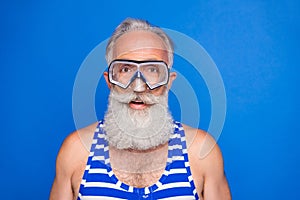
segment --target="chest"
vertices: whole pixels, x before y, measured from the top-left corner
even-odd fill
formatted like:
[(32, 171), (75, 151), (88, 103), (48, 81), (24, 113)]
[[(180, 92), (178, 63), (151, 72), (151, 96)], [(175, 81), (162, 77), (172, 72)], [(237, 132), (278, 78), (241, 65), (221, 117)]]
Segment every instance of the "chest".
[(159, 169), (154, 171), (141, 173), (128, 172), (124, 171), (114, 170), (113, 171), (118, 180), (128, 185), (138, 188), (142, 188), (150, 186), (154, 184), (159, 180), (162, 175), (164, 171), (164, 169)]
[[(138, 188), (142, 188), (150, 186), (156, 183), (162, 176), (165, 170), (161, 168), (150, 172), (136, 173), (114, 169), (113, 170), (114, 175), (116, 176), (118, 180), (128, 185)], [(80, 186), (84, 172), (86, 168), (86, 163), (83, 161), (78, 167), (76, 171), (74, 173), (71, 180), (74, 197), (74, 199), (77, 199), (77, 196), (79, 192)], [(200, 199), (202, 199), (202, 195), (203, 181), (204, 183), (203, 177), (199, 171), (199, 166), (194, 166), (192, 161), (191, 163), (191, 167), (192, 177), (193, 177), (197, 192), (200, 197)]]
[(113, 172), (117, 179), (122, 182), (126, 184), (137, 188), (141, 188), (153, 185), (155, 183), (159, 180), (163, 173), (165, 169), (168, 156), (168, 145), (164, 145), (157, 150), (139, 153), (135, 152), (123, 151), (118, 150), (114, 148), (110, 148), (110, 161)]
[[(118, 191), (122, 193), (127, 189), (129, 193), (123, 195), (136, 194), (135, 189), (139, 188), (143, 189), (153, 185), (150, 190), (156, 195), (160, 194), (155, 192), (158, 187), (158, 191), (166, 190), (165, 194), (169, 194), (169, 190), (174, 190), (174, 186), (179, 188), (177, 191), (181, 193), (186, 192), (186, 194), (177, 194), (180, 195), (189, 195), (193, 196), (194, 185), (191, 181), (190, 177), (191, 177), (187, 155), (184, 150), (186, 145), (180, 137), (184, 137), (177, 132), (169, 142), (153, 150), (145, 152), (125, 151), (120, 151), (110, 146), (102, 145), (106, 143), (98, 134), (97, 145), (91, 149), (94, 149), (93, 154), (88, 160), (88, 167), (84, 164), (76, 171), (79, 173), (74, 173), (73, 184), (75, 194), (78, 194), (82, 176), (84, 175), (83, 187), (79, 190), (81, 195), (91, 195), (86, 188), (98, 188), (91, 193), (100, 191), (110, 193), (112, 188), (114, 189), (119, 188)], [(100, 196), (104, 196), (106, 195), (101, 193)], [(105, 163), (109, 163), (110, 167)]]
[[(140, 153), (130, 153), (121, 151), (121, 152), (113, 148), (110, 148), (109, 155), (110, 164), (112, 168), (112, 173), (117, 179), (117, 180), (130, 186), (138, 188), (142, 188), (150, 186), (156, 183), (160, 179), (163, 174), (165, 170), (168, 155), (167, 154), (168, 150), (167, 145), (154, 152)], [(86, 160), (82, 161), (74, 172), (71, 179), (74, 196), (78, 194), (84, 173), (87, 167), (87, 164), (88, 157), (87, 156)], [(95, 161), (88, 164), (88, 165), (92, 165), (95, 167), (94, 163), (98, 163)]]

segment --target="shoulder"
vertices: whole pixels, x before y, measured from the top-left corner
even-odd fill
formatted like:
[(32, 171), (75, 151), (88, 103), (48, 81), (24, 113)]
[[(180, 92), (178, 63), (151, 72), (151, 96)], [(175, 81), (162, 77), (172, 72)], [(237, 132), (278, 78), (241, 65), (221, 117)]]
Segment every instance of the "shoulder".
[(78, 185), (81, 179), (84, 167), (85, 167), (86, 160), (90, 152), (86, 150), (83, 142), (85, 137), (88, 138), (88, 135), (94, 135), (89, 132), (93, 132), (92, 129), (93, 125), (87, 127), (73, 132), (66, 137), (59, 151), (56, 161), (56, 173), (54, 181), (52, 187), (50, 195), (50, 199), (73, 199), (74, 191), (77, 191)]
[(212, 173), (223, 173), (223, 159), (221, 151), (218, 145), (212, 136), (208, 133), (202, 130), (193, 128), (185, 125), (183, 125), (185, 132), (187, 144), (189, 159), (191, 167), (195, 173), (204, 177)]
[(188, 147), (188, 153), (189, 161), (193, 178), (194, 179), (198, 195), (199, 194), (203, 194), (204, 199), (231, 199), (230, 191), (228, 185), (224, 172), (224, 167), (222, 154), (220, 149), (213, 137), (205, 131), (189, 127), (190, 126), (183, 125), (185, 131), (186, 139)]
[(95, 123), (91, 125), (73, 132), (66, 137), (59, 151), (57, 158), (57, 167), (61, 169), (61, 171), (65, 171), (67, 173), (72, 173), (81, 162), (84, 161), (89, 152), (88, 148), (86, 147), (92, 143), (92, 142), (94, 131), (97, 125), (97, 123)]
[(85, 149), (85, 150), (89, 152), (90, 150), (93, 139), (94, 134), (99, 122), (96, 122), (88, 126), (83, 128), (76, 131), (79, 137), (80, 141)]
[(208, 157), (210, 157), (213, 155), (217, 155), (221, 156), (221, 152), (216, 142), (212, 136), (208, 133), (202, 130), (187, 126), (188, 125), (183, 125), (184, 130), (187, 144), (188, 152), (194, 156), (196, 156), (198, 160), (204, 160)]

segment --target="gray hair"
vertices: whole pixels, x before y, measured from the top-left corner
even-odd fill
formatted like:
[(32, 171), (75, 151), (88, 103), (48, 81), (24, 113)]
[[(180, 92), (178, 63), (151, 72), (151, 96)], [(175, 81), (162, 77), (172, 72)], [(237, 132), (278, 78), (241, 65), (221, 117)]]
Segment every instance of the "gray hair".
[(108, 42), (106, 49), (106, 60), (108, 64), (112, 62), (113, 54), (113, 49), (118, 38), (122, 36), (122, 35), (131, 31), (139, 30), (148, 31), (149, 31), (158, 35), (163, 41), (164, 42), (168, 52), (168, 58), (169, 64), (168, 62), (169, 67), (171, 67), (173, 63), (173, 56), (174, 48), (172, 40), (169, 37), (161, 28), (152, 25), (147, 21), (139, 19), (127, 18), (117, 27)]

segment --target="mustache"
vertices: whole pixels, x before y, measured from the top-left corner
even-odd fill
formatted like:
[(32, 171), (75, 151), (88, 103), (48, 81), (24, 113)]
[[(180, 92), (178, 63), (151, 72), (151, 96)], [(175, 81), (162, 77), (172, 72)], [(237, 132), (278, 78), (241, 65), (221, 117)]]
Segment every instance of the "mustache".
[(140, 101), (146, 104), (156, 104), (160, 103), (160, 96), (157, 96), (153, 94), (149, 93), (138, 93), (132, 92), (120, 93), (112, 89), (111, 92), (110, 98), (112, 98), (115, 100), (116, 100), (121, 103), (129, 103), (133, 101)]

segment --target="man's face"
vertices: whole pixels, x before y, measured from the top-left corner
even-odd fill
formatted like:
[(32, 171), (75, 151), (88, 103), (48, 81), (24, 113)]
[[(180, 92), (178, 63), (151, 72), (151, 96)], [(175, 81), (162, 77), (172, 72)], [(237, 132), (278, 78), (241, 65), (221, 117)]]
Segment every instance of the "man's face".
[[(105, 130), (107, 134), (107, 139), (110, 144), (120, 149), (147, 149), (155, 147), (168, 141), (173, 129), (173, 120), (168, 110), (168, 100), (167, 96), (168, 88), (176, 77), (176, 73), (171, 73), (167, 84), (151, 90), (142, 78), (138, 78), (134, 79), (129, 86), (125, 89), (109, 82), (109, 75), (106, 71), (104, 74), (108, 85), (111, 89), (108, 109), (105, 118)], [(145, 31), (132, 31), (121, 36), (116, 42), (113, 52), (113, 60), (150, 61), (161, 61), (168, 64), (168, 53), (160, 37), (153, 33)]]

